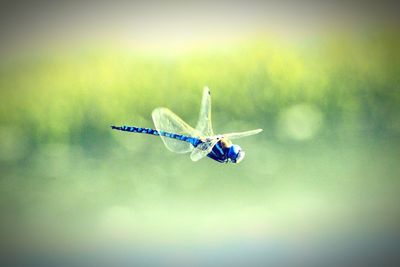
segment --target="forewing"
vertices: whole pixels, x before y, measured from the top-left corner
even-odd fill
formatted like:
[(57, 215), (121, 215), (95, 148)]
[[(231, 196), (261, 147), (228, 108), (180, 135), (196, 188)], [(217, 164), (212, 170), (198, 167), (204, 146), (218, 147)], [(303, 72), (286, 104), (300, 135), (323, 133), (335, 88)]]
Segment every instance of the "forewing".
[(212, 149), (218, 141), (220, 139), (215, 138), (213, 139), (209, 140), (211, 141), (204, 142), (195, 147), (190, 156), (192, 160), (193, 161), (197, 161), (208, 155), (211, 151)]
[(233, 133), (223, 134), (223, 136), (231, 140), (240, 138), (257, 134), (261, 132), (263, 130), (261, 129), (255, 129), (257, 130), (253, 130), (242, 132)]
[(196, 130), (204, 136), (212, 136), (214, 135), (212, 127), (211, 116), (211, 95), (210, 91), (208, 87), (204, 87), (203, 91), (203, 95), (201, 105), (200, 113), (198, 122), (196, 126)]
[[(186, 123), (183, 120), (170, 110), (166, 108), (156, 108), (152, 113), (153, 122), (157, 131), (162, 131), (171, 133), (182, 134), (188, 136), (192, 136), (195, 134), (195, 130)], [(167, 148), (171, 151), (178, 153), (186, 153), (192, 151), (193, 147), (190, 143), (166, 137), (159, 135)]]

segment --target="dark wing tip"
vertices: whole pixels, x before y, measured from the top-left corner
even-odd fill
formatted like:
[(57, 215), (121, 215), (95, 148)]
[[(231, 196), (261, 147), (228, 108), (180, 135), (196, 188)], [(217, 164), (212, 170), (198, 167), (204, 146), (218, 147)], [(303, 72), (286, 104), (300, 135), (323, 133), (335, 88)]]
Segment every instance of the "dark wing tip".
[(205, 88), (207, 91), (210, 96), (211, 94), (211, 92), (208, 86), (205, 86)]

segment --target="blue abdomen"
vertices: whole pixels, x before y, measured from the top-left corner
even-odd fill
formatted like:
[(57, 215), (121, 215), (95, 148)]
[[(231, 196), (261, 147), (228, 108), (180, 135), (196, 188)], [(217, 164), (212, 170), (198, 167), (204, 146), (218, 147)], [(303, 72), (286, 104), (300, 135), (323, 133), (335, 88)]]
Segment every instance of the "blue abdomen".
[(136, 133), (141, 133), (154, 135), (161, 136), (159, 135), (166, 137), (186, 142), (190, 143), (195, 147), (201, 143), (201, 141), (197, 138), (184, 135), (162, 131), (158, 131), (154, 129), (148, 128), (139, 127), (131, 126), (111, 126), (112, 129)]

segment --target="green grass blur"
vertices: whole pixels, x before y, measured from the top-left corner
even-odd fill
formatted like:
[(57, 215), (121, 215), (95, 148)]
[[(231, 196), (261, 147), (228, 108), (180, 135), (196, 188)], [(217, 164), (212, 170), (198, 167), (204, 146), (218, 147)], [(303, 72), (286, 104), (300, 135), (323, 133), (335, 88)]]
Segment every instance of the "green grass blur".
[[(262, 37), (224, 46), (200, 47), (181, 53), (153, 52), (102, 46), (70, 50), (36, 51), (24, 56), (4, 57), (0, 64), (0, 168), (0, 206), (3, 219), (1, 224), (2, 232), (16, 231), (21, 235), (44, 240), (43, 236), (66, 235), (85, 232), (97, 237), (114, 236), (133, 239), (166, 236), (177, 238), (243, 235), (260, 235), (320, 228), (324, 231), (335, 229), (379, 229), (395, 224), (398, 218), (400, 141), (400, 37), (397, 32), (371, 32), (353, 35), (316, 36), (293, 40)], [(112, 131), (110, 125), (131, 125), (152, 127), (151, 110), (163, 105), (174, 111), (190, 124), (196, 125), (202, 90), (206, 84), (211, 88), (213, 99), (213, 126), (217, 133), (263, 128), (263, 134), (238, 141), (247, 154), (240, 166), (220, 165), (208, 159), (193, 163), (187, 155), (176, 155), (166, 150), (159, 138)]]

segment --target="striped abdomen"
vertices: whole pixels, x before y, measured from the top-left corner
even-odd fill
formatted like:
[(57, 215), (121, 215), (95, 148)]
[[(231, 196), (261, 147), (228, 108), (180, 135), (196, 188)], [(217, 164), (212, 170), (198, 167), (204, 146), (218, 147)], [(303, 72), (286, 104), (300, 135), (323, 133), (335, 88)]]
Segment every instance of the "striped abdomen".
[(166, 137), (175, 139), (191, 143), (194, 147), (195, 147), (201, 143), (201, 141), (197, 138), (187, 136), (179, 134), (171, 133), (162, 131), (158, 131), (150, 128), (146, 128), (131, 126), (120, 126), (122, 127), (115, 126), (111, 126), (112, 130), (113, 129), (124, 131), (137, 133), (141, 133), (155, 135), (159, 136), (160, 135)]

